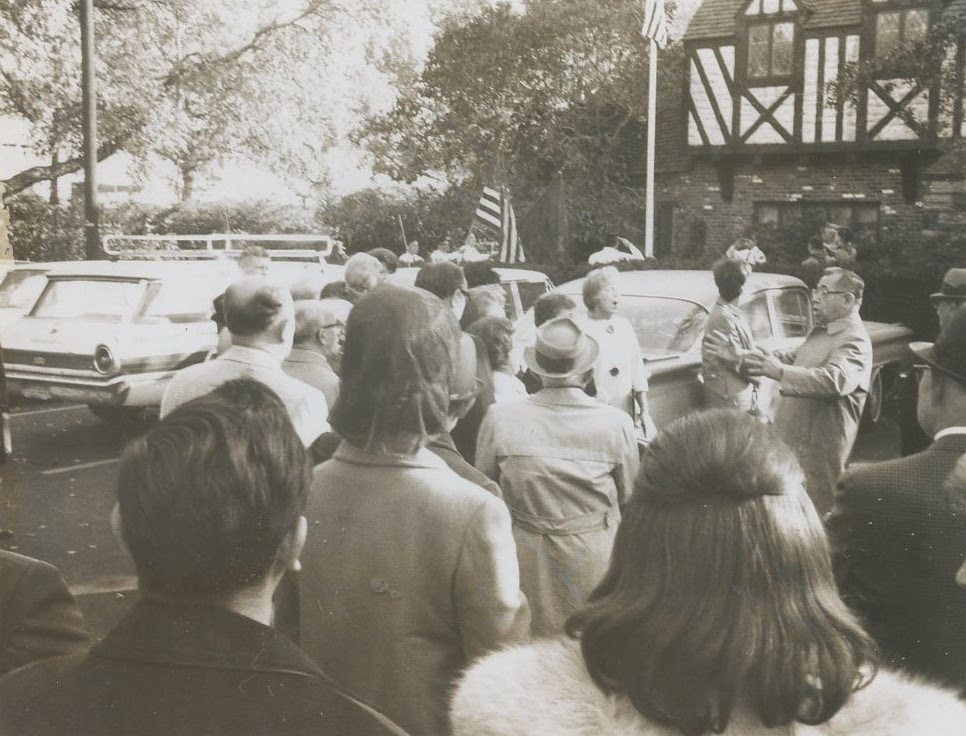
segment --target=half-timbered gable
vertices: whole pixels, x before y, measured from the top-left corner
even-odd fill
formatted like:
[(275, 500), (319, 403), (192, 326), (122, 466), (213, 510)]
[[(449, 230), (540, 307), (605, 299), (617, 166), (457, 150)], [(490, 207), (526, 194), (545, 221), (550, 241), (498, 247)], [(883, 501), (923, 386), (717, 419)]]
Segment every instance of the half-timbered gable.
[(684, 56), (678, 105), (660, 112), (662, 128), (658, 161), (658, 210), (667, 226), (658, 237), (678, 250), (694, 246), (695, 223), (707, 223), (707, 246), (718, 247), (750, 225), (785, 224), (822, 215), (852, 226), (872, 245), (884, 235), (902, 238), (935, 224), (962, 224), (962, 205), (966, 179), (956, 168), (966, 141), (959, 141), (959, 151), (950, 159), (951, 143), (966, 137), (966, 49), (962, 39), (940, 61), (913, 52), (939, 23), (966, 28), (966, 0), (705, 0), (694, 15), (683, 38)]

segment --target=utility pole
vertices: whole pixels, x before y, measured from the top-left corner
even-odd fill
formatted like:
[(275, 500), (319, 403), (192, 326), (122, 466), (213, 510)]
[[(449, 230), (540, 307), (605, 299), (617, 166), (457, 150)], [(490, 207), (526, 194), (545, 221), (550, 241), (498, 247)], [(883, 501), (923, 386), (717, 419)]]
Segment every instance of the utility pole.
[(87, 259), (98, 259), (103, 257), (99, 232), (99, 215), (96, 179), (97, 153), (96, 80), (95, 65), (93, 0), (79, 0), (81, 33), (82, 71), (82, 126), (85, 176), (84, 182), (85, 210), (84, 232), (85, 236), (85, 251)]

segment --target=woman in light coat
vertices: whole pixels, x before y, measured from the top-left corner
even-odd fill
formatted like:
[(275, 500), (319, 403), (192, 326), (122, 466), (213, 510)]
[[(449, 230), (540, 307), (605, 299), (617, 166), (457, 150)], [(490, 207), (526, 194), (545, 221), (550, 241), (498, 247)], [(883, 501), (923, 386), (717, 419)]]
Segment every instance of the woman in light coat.
[(447, 706), (453, 680), (472, 659), (529, 636), (529, 609), (520, 588), (518, 566), (509, 513), (503, 501), (454, 472), (425, 445), (449, 426), (449, 403), (453, 395), (460, 334), (452, 309), (427, 291), (384, 284), (367, 291), (350, 313), (346, 332), (340, 398), (331, 415), (332, 426), (344, 438), (332, 459), (316, 468), (306, 510), (309, 533), (301, 559), (301, 647), (337, 681), (390, 716), (413, 736), (449, 734)]
[(619, 529), (609, 570), (584, 609), (568, 621), (569, 638), (548, 640), (494, 654), (471, 667), (453, 698), (452, 719), (457, 736), (521, 736), (528, 733), (561, 736), (668, 736), (719, 733), (741, 736), (912, 736), (966, 733), (966, 705), (948, 691), (886, 671), (877, 671), (874, 645), (837, 593), (822, 523), (803, 487), (803, 474), (791, 451), (765, 426), (738, 410), (721, 409), (685, 417), (668, 426), (645, 450), (634, 493)]

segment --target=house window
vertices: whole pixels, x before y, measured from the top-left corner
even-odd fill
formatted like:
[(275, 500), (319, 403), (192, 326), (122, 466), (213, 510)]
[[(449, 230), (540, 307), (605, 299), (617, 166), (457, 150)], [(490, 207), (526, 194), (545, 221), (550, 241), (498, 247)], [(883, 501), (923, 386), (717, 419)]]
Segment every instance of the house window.
[(876, 14), (875, 37), (875, 56), (880, 59), (887, 59), (904, 45), (913, 45), (925, 39), (928, 28), (928, 11), (921, 9), (905, 9), (900, 10), (880, 12)]
[(840, 202), (773, 202), (763, 201), (754, 203), (753, 208), (754, 223), (761, 226), (782, 227), (793, 226), (804, 233), (805, 237), (818, 232), (824, 223), (830, 222), (851, 228), (858, 244), (874, 244), (878, 242), (879, 234), (879, 202), (846, 203)]
[(764, 78), (788, 76), (792, 73), (792, 66), (794, 31), (794, 22), (778, 22), (774, 23), (759, 23), (748, 25), (747, 60), (747, 74), (749, 78)]

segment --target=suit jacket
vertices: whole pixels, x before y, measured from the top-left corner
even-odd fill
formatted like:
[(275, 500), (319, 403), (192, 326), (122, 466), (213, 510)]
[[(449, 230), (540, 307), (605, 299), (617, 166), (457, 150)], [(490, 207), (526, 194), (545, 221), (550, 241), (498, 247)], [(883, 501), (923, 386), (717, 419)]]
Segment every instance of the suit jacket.
[(958, 458), (966, 451), (966, 435), (947, 435), (919, 454), (849, 470), (840, 481), (834, 510), (827, 521), (836, 568), (843, 596), (862, 617), (891, 663), (938, 678), (966, 691), (966, 592), (953, 580), (966, 555), (966, 517), (955, 513), (942, 486)]
[(306, 510), (310, 534), (301, 557), (301, 646), (336, 678), (414, 734), (435, 736), (448, 733), (447, 709), (450, 686), (457, 675), (473, 658), (529, 635), (529, 611), (519, 586), (519, 574), (508, 509), (498, 498), (456, 475), (440, 458), (425, 449), (412, 456), (369, 453), (343, 441), (332, 460), (317, 467)]
[(293, 347), (289, 355), (282, 365), (283, 370), (289, 375), (322, 392), (325, 397), (329, 411), (334, 406), (338, 398), (340, 386), (340, 380), (338, 376), (332, 369), (325, 356), (317, 352), (301, 348)]
[(753, 403), (754, 380), (739, 373), (736, 366), (709, 353), (707, 349), (707, 337), (713, 333), (721, 333), (742, 349), (747, 350), (754, 346), (754, 338), (748, 322), (738, 307), (719, 298), (711, 312), (706, 323), (702, 345), (702, 376), (705, 389), (706, 406), (721, 406), (748, 409)]
[(335, 683), (285, 637), (258, 622), (223, 609), (207, 606), (183, 606), (143, 599), (91, 652), (45, 660), (0, 679), (0, 732), (5, 736), (33, 735), (164, 736), (275, 734), (397, 736), (404, 732)]
[(39, 659), (86, 650), (90, 643), (82, 615), (58, 570), (50, 564), (0, 549), (0, 675)]
[[(530, 734), (564, 736), (680, 736), (680, 730), (654, 723), (634, 708), (628, 696), (606, 694), (590, 679), (577, 642), (557, 639), (509, 649), (487, 657), (470, 668), (455, 693), (451, 712), (456, 736), (526, 736)], [(926, 683), (916, 682), (895, 672), (881, 671), (869, 685), (855, 693), (828, 722), (811, 727), (797, 723), (769, 728), (745, 705), (739, 703), (733, 711), (725, 734), (732, 736), (942, 736), (966, 733), (966, 706), (951, 693)]]

